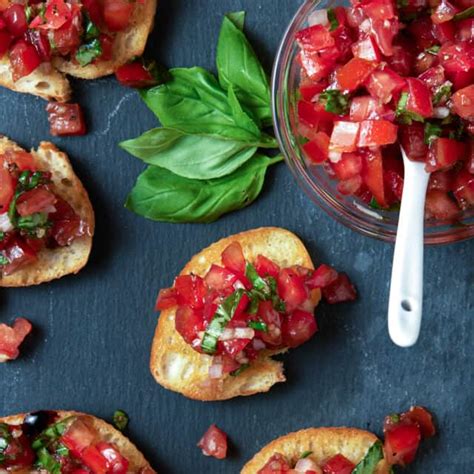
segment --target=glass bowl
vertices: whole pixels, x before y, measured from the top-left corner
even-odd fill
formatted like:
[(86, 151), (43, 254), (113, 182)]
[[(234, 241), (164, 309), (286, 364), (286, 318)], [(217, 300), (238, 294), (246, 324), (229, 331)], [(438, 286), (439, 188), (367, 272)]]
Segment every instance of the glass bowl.
[[(322, 166), (308, 164), (303, 155), (299, 138), (296, 131), (297, 115), (296, 111), (297, 95), (300, 73), (300, 67), (296, 59), (298, 48), (295, 41), (295, 36), (298, 31), (308, 26), (308, 17), (314, 10), (344, 5), (343, 1), (313, 0), (306, 0), (297, 12), (285, 33), (278, 52), (273, 72), (272, 85), (274, 126), (279, 143), (288, 165), (300, 185), (314, 203), (323, 208), (329, 215), (350, 228), (368, 236), (391, 242), (395, 241), (398, 219), (398, 212), (373, 209), (356, 197), (341, 195), (337, 190), (337, 181), (330, 178)], [(468, 239), (474, 237), (474, 209), (462, 213), (459, 221), (452, 223), (426, 221), (425, 226), (425, 244), (444, 244)]]

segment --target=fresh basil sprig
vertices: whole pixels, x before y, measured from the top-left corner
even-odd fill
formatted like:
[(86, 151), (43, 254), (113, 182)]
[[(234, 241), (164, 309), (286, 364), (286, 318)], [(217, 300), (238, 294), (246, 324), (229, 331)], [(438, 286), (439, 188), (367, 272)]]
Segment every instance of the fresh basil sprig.
[(363, 459), (359, 462), (352, 472), (352, 474), (373, 474), (376, 472), (376, 468), (378, 464), (384, 457), (382, 444), (380, 441), (376, 441), (369, 449), (367, 453)]
[(150, 130), (137, 138), (121, 142), (121, 147), (151, 166), (139, 177), (126, 202), (126, 207), (136, 213), (154, 220), (173, 222), (211, 222), (225, 213), (239, 209), (251, 203), (260, 194), (267, 167), (282, 160), (281, 156), (270, 158), (257, 152), (259, 148), (278, 149), (277, 140), (262, 129), (271, 121), (271, 102), (268, 78), (243, 32), (244, 12), (229, 13), (224, 19), (219, 40), (217, 59), (219, 79), (201, 67), (171, 69), (169, 82), (140, 92), (142, 99), (155, 114), (163, 127)]

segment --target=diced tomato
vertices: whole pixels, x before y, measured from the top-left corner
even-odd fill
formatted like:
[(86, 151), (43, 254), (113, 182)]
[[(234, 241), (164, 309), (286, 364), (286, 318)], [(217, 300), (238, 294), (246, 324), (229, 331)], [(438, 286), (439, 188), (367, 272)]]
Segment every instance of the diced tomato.
[(108, 443), (100, 442), (95, 446), (101, 455), (106, 461), (107, 467), (107, 473), (120, 474), (127, 474), (128, 470), (129, 462), (120, 452), (116, 447)]
[(198, 311), (188, 306), (179, 306), (176, 312), (175, 319), (175, 327), (178, 332), (188, 344), (192, 344), (197, 337), (199, 332), (205, 330), (203, 319)]
[(312, 163), (318, 164), (322, 163), (328, 159), (329, 144), (330, 138), (326, 133), (322, 132), (317, 132), (314, 136), (310, 141), (303, 145), (303, 149), (306, 155)]
[(354, 98), (351, 102), (350, 111), (350, 118), (352, 121), (361, 122), (368, 119), (378, 119), (384, 116), (388, 115), (388, 109), (376, 99), (370, 96), (359, 96)]
[(415, 57), (411, 50), (404, 45), (394, 45), (392, 48), (392, 55), (388, 59), (388, 63), (391, 68), (398, 74), (402, 76), (407, 76), (411, 75), (414, 65), (415, 61)]
[(0, 324), (0, 362), (16, 359), (20, 355), (19, 347), (32, 329), (31, 323), (27, 320), (23, 318), (17, 318), (11, 328), (5, 324)]
[(9, 33), (6, 31), (1, 31), (0, 29), (0, 59), (8, 52), (10, 44), (11, 44), (13, 40), (13, 36)]
[(425, 160), (428, 152), (428, 147), (424, 140), (424, 125), (418, 122), (414, 122), (410, 125), (399, 125), (400, 136), (400, 140), (403, 148), (408, 157), (412, 160), (419, 161)]
[(30, 24), (30, 28), (37, 28), (47, 30), (57, 30), (67, 23), (72, 18), (72, 7), (63, 0), (49, 0), (45, 11), (43, 15), (38, 15)]
[(4, 275), (9, 275), (17, 270), (37, 261), (37, 256), (33, 249), (31, 249), (21, 238), (14, 238), (3, 252), (3, 256), (10, 262), (1, 268)]
[(292, 470), (288, 462), (284, 456), (278, 453), (276, 453), (270, 458), (263, 468), (261, 468), (256, 474), (285, 474)]
[(447, 138), (437, 138), (432, 143), (429, 149), (426, 165), (426, 169), (430, 172), (434, 171), (447, 169), (453, 166), (460, 160), (464, 159), (466, 155), (466, 148), (464, 143)]
[(161, 289), (158, 295), (157, 302), (156, 300), (155, 310), (160, 311), (164, 310), (169, 309), (178, 305), (178, 299), (176, 291), (174, 288), (167, 288), (165, 289)]
[[(251, 339), (246, 339), (240, 338), (242, 339), (232, 339), (223, 341), (222, 344), (226, 352), (231, 358), (235, 359), (237, 355), (241, 353), (248, 345), (251, 341)], [(231, 371), (235, 370), (233, 366)]]
[(217, 459), (225, 459), (227, 455), (228, 442), (227, 441), (227, 434), (221, 430), (214, 424), (212, 424), (203, 436), (199, 442), (197, 446), (202, 449), (202, 453), (206, 456), (211, 456)]
[(113, 52), (114, 39), (112, 36), (104, 34), (100, 34), (99, 36), (100, 46), (101, 44), (102, 53), (97, 59), (97, 60), (104, 61), (110, 61), (113, 57)]
[(334, 68), (336, 63), (334, 59), (321, 56), (318, 52), (301, 50), (298, 55), (298, 59), (306, 75), (312, 80), (317, 81), (324, 79), (331, 73)]
[(135, 5), (127, 0), (104, 0), (103, 10), (104, 20), (109, 30), (113, 32), (121, 31), (125, 29), (129, 26), (132, 13)]
[(357, 4), (350, 7), (346, 8), (346, 19), (349, 26), (356, 29), (367, 19), (366, 15), (364, 11), (360, 5)]
[(455, 180), (454, 187), (454, 195), (461, 209), (466, 209), (474, 206), (474, 174), (472, 174), (466, 169), (462, 169), (457, 175)]
[(52, 30), (51, 34), (52, 38), (51, 42), (54, 46), (54, 50), (64, 56), (75, 52), (77, 48), (81, 45), (82, 39), (81, 40), (82, 30), (82, 21), (80, 15), (75, 15), (62, 26), (58, 29)]
[[(344, 195), (354, 195), (358, 194), (363, 186), (364, 186), (360, 175), (357, 175), (345, 180), (340, 181), (337, 186), (337, 190)], [(369, 203), (371, 198), (369, 198), (368, 201)]]
[(436, 189), (442, 191), (448, 192), (454, 190), (454, 170), (449, 170), (445, 171), (438, 171), (431, 174), (428, 186), (428, 190)]
[(296, 40), (301, 48), (307, 52), (312, 52), (321, 50), (335, 45), (335, 41), (326, 27), (322, 25), (314, 25), (302, 30), (298, 32), (296, 36)]
[(21, 36), (27, 31), (28, 27), (25, 11), (24, 5), (20, 4), (11, 4), (3, 13), (3, 19), (9, 32), (16, 38)]
[(207, 286), (211, 289), (221, 292), (225, 294), (230, 294), (234, 289), (234, 285), (238, 279), (237, 275), (226, 268), (213, 264), (204, 278)]
[(7, 211), (15, 190), (15, 183), (9, 171), (5, 166), (5, 162), (2, 156), (0, 156), (0, 215)]
[(242, 248), (239, 242), (235, 241), (230, 244), (222, 253), (221, 257), (223, 265), (229, 270), (237, 274), (245, 274), (246, 263)]
[(322, 264), (315, 270), (306, 282), (307, 287), (310, 289), (319, 288), (323, 288), (327, 286), (336, 281), (338, 275), (337, 271), (332, 268), (328, 265)]
[(436, 434), (436, 430), (431, 413), (426, 409), (422, 407), (418, 406), (412, 406), (409, 410), (401, 415), (401, 422), (410, 422), (414, 423), (418, 425), (420, 429), (422, 438), (427, 438), (432, 437)]
[(351, 152), (356, 151), (360, 125), (359, 123), (344, 121), (336, 121), (331, 136), (329, 148), (331, 151), (342, 152)]
[(448, 42), (448, 43), (443, 44), (438, 54), (442, 65), (445, 69), (448, 75), (451, 73), (468, 72), (473, 68), (473, 64), (472, 53), (473, 49), (469, 42), (464, 42), (452, 43)]
[(283, 342), (286, 347), (295, 348), (307, 341), (317, 332), (317, 324), (314, 315), (308, 312), (299, 310), (295, 310), (283, 318), (282, 330), (283, 338)]
[(299, 126), (304, 128), (306, 131), (307, 138), (312, 139), (315, 135), (316, 130), (323, 131), (328, 134), (331, 134), (333, 125), (336, 115), (326, 111), (321, 103), (311, 103), (303, 101), (298, 101), (298, 112)]
[(13, 468), (13, 472), (24, 470), (20, 468), (31, 468), (35, 460), (36, 456), (31, 447), (31, 442), (25, 435), (21, 435), (16, 438), (14, 437), (10, 440), (7, 447), (2, 453), (5, 458), (2, 462), (2, 467)]
[(100, 452), (96, 446), (91, 445), (83, 450), (80, 457), (82, 462), (89, 468), (91, 469), (94, 474), (108, 474), (108, 463), (104, 456)]
[(445, 41), (454, 41), (455, 39), (458, 41), (470, 41), (474, 39), (474, 18), (468, 18), (463, 20), (456, 22), (456, 28), (454, 28), (454, 23), (450, 22), (444, 23), (438, 26), (443, 26), (447, 25), (451, 26), (451, 36)]
[(392, 19), (388, 20), (376, 20), (372, 21), (371, 28), (377, 43), (383, 55), (387, 56), (391, 56), (394, 54), (393, 45), (393, 41), (399, 30), (399, 25), (397, 19)]
[(404, 178), (398, 173), (393, 170), (384, 170), (384, 190), (387, 202), (387, 205), (395, 204), (401, 201), (402, 197), (403, 190), (404, 184)]
[(362, 8), (367, 16), (372, 20), (389, 20), (395, 17), (395, 11), (393, 2), (390, 0), (372, 0), (372, 1), (362, 5)]
[(441, 0), (440, 4), (437, 7), (431, 16), (431, 20), (432, 20), (434, 24), (440, 24), (452, 20), (455, 15), (459, 12), (459, 9), (453, 5), (447, 0)]
[(82, 416), (75, 419), (62, 436), (61, 439), (61, 443), (65, 445), (71, 452), (75, 456), (80, 458), (84, 450), (97, 442), (99, 437), (97, 431), (94, 427), (89, 419), (83, 416)]
[(74, 239), (87, 235), (90, 235), (90, 230), (85, 222), (75, 212), (71, 205), (58, 197), (55, 204), (56, 212), (49, 215), (49, 220), (54, 223), (51, 232), (51, 236), (59, 246), (66, 246), (71, 244)]
[[(257, 315), (262, 321), (266, 323), (268, 330), (267, 332), (257, 332), (262, 340), (269, 345), (274, 346), (280, 346), (282, 343), (282, 332), (281, 334), (282, 319), (281, 315), (274, 309), (271, 301), (260, 301)], [(287, 308), (289, 312), (293, 308)]]
[(156, 84), (157, 82), (151, 71), (151, 67), (146, 67), (142, 60), (138, 60), (134, 62), (126, 64), (118, 68), (115, 73), (117, 79), (122, 85), (130, 87), (139, 88), (150, 87)]
[(207, 289), (204, 280), (200, 276), (194, 275), (180, 275), (175, 280), (174, 286), (178, 296), (178, 301), (180, 305), (187, 305), (195, 309), (201, 309), (204, 305), (204, 298), (205, 298)]
[(355, 466), (352, 462), (342, 455), (338, 454), (327, 461), (325, 463), (322, 467), (324, 474), (351, 474), (355, 467)]
[(261, 277), (265, 277), (270, 276), (276, 279), (280, 271), (280, 267), (275, 263), (273, 261), (262, 255), (258, 255), (255, 261), (255, 267), (257, 272)]
[(35, 48), (42, 62), (50, 61), (51, 57), (51, 46), (47, 35), (42, 32), (38, 30), (29, 29), (26, 35), (27, 35), (28, 40)]
[(407, 25), (407, 29), (414, 44), (420, 52), (438, 43), (434, 32), (433, 24), (428, 16), (421, 16), (415, 19)]
[(336, 74), (338, 84), (341, 89), (351, 91), (356, 89), (361, 86), (377, 66), (376, 62), (356, 57), (352, 59), (339, 69)]
[(329, 304), (334, 304), (342, 302), (351, 301), (356, 299), (357, 295), (355, 287), (352, 284), (348, 277), (345, 273), (339, 273), (337, 279), (332, 283), (322, 289), (323, 296)]
[[(433, 30), (435, 38), (442, 44), (450, 41), (454, 41), (456, 35), (463, 31), (461, 24), (456, 24), (452, 21), (448, 21), (443, 23), (437, 24), (433, 24)], [(470, 39), (468, 38), (458, 38), (459, 40)]]
[(410, 463), (414, 460), (421, 438), (420, 428), (415, 424), (400, 424), (385, 433), (385, 440), (384, 449), (386, 458), (389, 464), (399, 464), (403, 466)]
[[(335, 50), (336, 48), (337, 54), (335, 60), (341, 61), (345, 61), (349, 60), (352, 56), (352, 45), (354, 41), (352, 32), (349, 28), (345, 27), (340, 27), (331, 33), (331, 34), (335, 40), (336, 45)], [(320, 53), (324, 56), (326, 52), (332, 48), (328, 48)]]
[(397, 126), (386, 120), (366, 120), (361, 122), (357, 145), (359, 147), (369, 147), (380, 146), (395, 143), (397, 139)]
[(308, 79), (307, 79), (302, 81), (299, 87), (299, 91), (303, 100), (309, 102), (313, 100), (316, 95), (325, 90), (328, 85), (327, 82), (328, 81), (314, 82)]
[(331, 164), (331, 166), (339, 180), (347, 180), (353, 177), (361, 174), (362, 170), (362, 159), (360, 155), (356, 153), (343, 153), (340, 160)]
[(18, 199), (16, 208), (20, 216), (27, 216), (39, 212), (54, 212), (50, 210), (55, 205), (57, 197), (44, 186), (41, 186), (21, 194)]
[(432, 92), (436, 91), (439, 87), (443, 85), (446, 81), (444, 73), (444, 68), (439, 65), (437, 66), (431, 67), (418, 76), (418, 79), (422, 81)]
[(352, 46), (352, 52), (355, 57), (363, 59), (370, 61), (375, 61), (379, 62), (382, 58), (380, 50), (373, 37), (369, 36), (363, 38), (356, 42)]
[(41, 59), (34, 46), (22, 39), (16, 42), (10, 50), (9, 55), (13, 78), (14, 82), (30, 74), (41, 65)]
[(382, 155), (379, 149), (375, 151), (367, 151), (363, 156), (363, 167), (361, 176), (364, 182), (369, 189), (371, 191), (377, 202), (382, 207), (386, 207), (387, 205), (385, 194)]
[(307, 292), (302, 279), (292, 268), (285, 268), (279, 274), (277, 282), (279, 296), (283, 299), (286, 305), (287, 312), (291, 311), (303, 303), (308, 298)]
[(427, 86), (421, 80), (413, 78), (407, 78), (408, 88), (408, 100), (406, 106), (406, 110), (425, 118), (431, 117), (433, 114), (433, 108), (431, 100), (431, 93)]
[(425, 215), (427, 219), (434, 219), (444, 221), (448, 221), (455, 220), (459, 214), (459, 208), (446, 192), (435, 190), (427, 191), (425, 209)]
[(375, 71), (370, 77), (366, 86), (368, 91), (374, 98), (379, 99), (384, 103), (390, 102), (394, 93), (399, 91), (406, 85), (406, 80), (386, 66), (384, 69)]
[(102, 9), (101, 4), (98, 0), (82, 0), (81, 4), (82, 3), (88, 14), (92, 22), (100, 28), (102, 28), (104, 22)]
[(50, 133), (55, 136), (70, 136), (83, 135), (86, 133), (86, 129), (84, 117), (82, 110), (79, 104), (68, 104), (51, 102), (45, 107), (48, 114), (48, 120), (50, 124)]
[(470, 121), (474, 121), (474, 84), (473, 84), (466, 87), (455, 92), (451, 98), (452, 102), (452, 108), (454, 112), (463, 118)]

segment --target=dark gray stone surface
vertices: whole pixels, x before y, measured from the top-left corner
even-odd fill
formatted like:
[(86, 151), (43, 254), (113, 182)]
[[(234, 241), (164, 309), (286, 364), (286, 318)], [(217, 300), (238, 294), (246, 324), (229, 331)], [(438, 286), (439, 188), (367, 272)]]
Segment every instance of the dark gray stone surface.
[[(440, 436), (426, 444), (419, 460), (406, 473), (472, 474), (474, 462), (473, 334), (474, 308), (473, 241), (454, 245), (427, 249), (425, 314), (420, 342), (412, 349), (396, 348), (387, 337), (386, 306), (393, 246), (358, 235), (333, 221), (306, 198), (283, 163), (270, 172), (262, 197), (253, 205), (209, 225), (175, 225), (154, 223), (135, 216), (123, 208), (124, 198), (144, 165), (116, 147), (119, 140), (134, 137), (157, 123), (134, 91), (122, 88), (111, 78), (91, 82), (74, 82), (76, 97), (85, 107), (91, 132), (85, 137), (53, 140), (71, 156), (76, 169), (91, 194), (97, 217), (97, 232), (91, 262), (81, 274), (34, 288), (1, 291), (0, 320), (5, 323), (20, 315), (30, 318), (36, 328), (18, 361), (0, 366), (0, 415), (48, 407), (74, 408), (108, 418), (117, 407), (128, 411), (131, 420), (129, 434), (161, 473), (235, 473), (253, 453), (276, 436), (308, 426), (346, 425), (372, 429), (379, 433), (384, 415), (416, 403), (426, 405), (437, 414)], [(288, 382), (263, 395), (212, 404), (190, 401), (155, 384), (148, 370), (149, 349), (157, 317), (152, 310), (158, 288), (170, 285), (174, 276), (194, 253), (220, 237), (260, 225), (276, 225), (290, 228), (304, 239), (316, 262), (326, 262), (348, 272), (359, 288), (360, 298), (356, 303), (332, 307), (322, 305), (317, 312), (321, 330), (313, 340), (286, 357)], [(162, 0), (148, 53), (168, 65), (213, 67), (215, 45), (222, 15), (229, 10), (248, 10), (247, 31), (269, 68), (281, 35), (300, 2), (296, 0)], [(0, 90), (0, 131), (29, 148), (49, 136), (43, 100)], [(211, 422), (227, 431), (232, 441), (231, 456), (226, 462), (205, 458), (194, 445)]]

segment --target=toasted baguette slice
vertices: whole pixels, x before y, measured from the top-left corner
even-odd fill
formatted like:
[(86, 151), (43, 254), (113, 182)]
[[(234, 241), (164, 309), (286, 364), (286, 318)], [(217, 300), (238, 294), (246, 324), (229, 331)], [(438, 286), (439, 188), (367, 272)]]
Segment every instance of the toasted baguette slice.
[[(374, 434), (359, 429), (343, 427), (339, 428), (311, 428), (288, 434), (273, 441), (262, 449), (243, 467), (241, 474), (255, 474), (262, 469), (271, 457), (278, 452), (287, 458), (289, 462), (296, 463), (303, 453), (311, 451), (311, 458), (318, 464), (322, 464), (330, 458), (338, 454), (342, 454), (353, 463), (357, 465), (364, 457), (369, 449), (378, 439)], [(375, 474), (386, 474), (390, 472), (388, 463), (384, 460), (379, 462)]]
[(29, 75), (24, 77), (17, 81), (13, 81), (9, 60), (7, 56), (0, 60), (0, 85), (18, 92), (28, 93), (39, 96), (47, 100), (54, 100), (60, 102), (67, 102), (71, 97), (71, 87), (65, 74), (84, 79), (94, 79), (114, 73), (118, 67), (143, 54), (148, 36), (153, 28), (157, 0), (145, 0), (144, 4), (136, 3), (134, 11), (129, 27), (125, 30), (117, 33), (114, 40), (112, 58), (108, 61), (99, 61), (95, 64), (85, 66), (66, 60), (61, 57), (54, 57), (51, 64), (45, 63)]
[[(128, 459), (129, 463), (128, 472), (137, 473), (145, 469), (147, 474), (157, 474), (150, 465), (143, 455), (132, 442), (119, 431), (108, 423), (91, 415), (73, 411), (57, 411), (61, 420), (73, 416), (85, 416), (89, 418), (94, 428), (98, 431), (105, 442), (110, 442), (116, 445), (119, 449), (120, 453)], [(6, 423), (10, 425), (21, 425), (26, 414), (19, 414), (0, 418), (0, 422)]]
[[(87, 263), (92, 246), (92, 238), (94, 231), (95, 221), (93, 209), (87, 193), (81, 182), (74, 172), (67, 155), (56, 148), (51, 142), (41, 142), (39, 148), (31, 151), (40, 168), (51, 172), (54, 191), (57, 195), (68, 202), (79, 216), (86, 222), (89, 228), (90, 235), (85, 236), (75, 239), (70, 246), (41, 250), (38, 255), (38, 261), (7, 276), (0, 275), (0, 287), (18, 287), (35, 285), (53, 280), (69, 274), (79, 272)], [(19, 146), (5, 137), (0, 137), (0, 155), (9, 150), (22, 150)]]
[[(151, 371), (158, 383), (169, 389), (180, 393), (189, 398), (204, 401), (224, 400), (239, 396), (246, 396), (268, 391), (274, 384), (285, 381), (282, 363), (270, 359), (277, 351), (266, 351), (251, 363), (250, 367), (237, 376), (227, 375), (218, 381), (209, 379), (208, 372), (212, 362), (212, 356), (198, 353), (189, 346), (175, 329), (175, 308), (163, 311), (159, 318), (152, 346), (150, 365)], [(241, 244), (245, 258), (252, 262), (260, 254), (269, 258), (282, 267), (297, 265), (314, 268), (310, 257), (304, 245), (299, 238), (289, 231), (279, 228), (269, 227), (247, 231), (222, 239), (194, 256), (182, 270), (181, 275), (192, 273), (201, 276), (205, 275), (213, 263), (220, 264), (222, 251), (235, 240)], [(319, 302), (321, 294), (318, 289), (312, 295), (314, 306)]]

